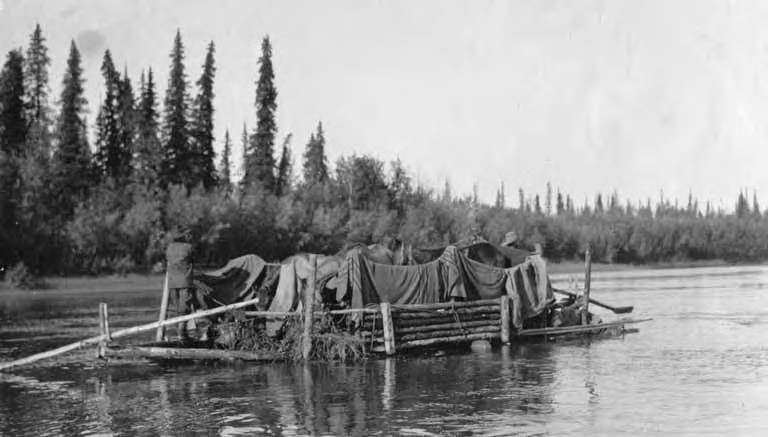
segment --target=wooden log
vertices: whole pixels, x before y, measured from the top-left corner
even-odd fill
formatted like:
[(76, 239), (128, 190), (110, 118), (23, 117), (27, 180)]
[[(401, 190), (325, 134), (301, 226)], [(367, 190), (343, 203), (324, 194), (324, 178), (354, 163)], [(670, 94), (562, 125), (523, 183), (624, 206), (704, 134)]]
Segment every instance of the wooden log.
[[(169, 301), (169, 281), (168, 274), (166, 271), (162, 293), (161, 300), (159, 317), (158, 321), (163, 322), (167, 317), (167, 313)], [(165, 338), (165, 325), (160, 325), (157, 329), (155, 340), (158, 341), (163, 341)]]
[[(148, 331), (173, 324), (217, 314), (253, 305), (258, 302), (258, 298), (249, 300), (177, 317), (124, 329), (114, 332), (110, 335), (113, 339), (125, 337), (139, 333)], [(51, 350), (39, 353), (17, 360), (8, 362), (0, 363), (0, 371), (32, 363), (43, 359), (52, 357), (87, 346), (96, 344), (106, 338), (104, 335), (98, 335)]]
[(582, 313), (581, 318), (582, 325), (589, 325), (589, 302), (590, 298), (591, 276), (591, 249), (589, 244), (586, 249), (585, 258), (585, 277), (584, 300), (584, 305)]
[(106, 341), (108, 342), (112, 341), (112, 338), (109, 323), (108, 307), (107, 303), (101, 303), (100, 308), (103, 315), (104, 323), (104, 334), (106, 334)]
[(110, 347), (106, 348), (106, 352), (107, 356), (126, 358), (144, 358), (174, 360), (216, 360), (233, 361), (237, 360), (248, 361), (276, 361), (282, 358), (281, 354), (261, 352), (239, 351), (231, 351), (214, 349), (194, 348), (180, 348), (148, 346), (127, 346), (123, 347)]
[[(464, 316), (459, 316), (458, 321), (456, 316), (423, 319), (401, 320), (393, 320), (393, 325), (396, 330), (409, 327), (420, 327), (429, 325), (433, 325), (455, 323), (462, 323), (478, 321), (496, 322), (497, 324), (501, 314), (497, 311), (496, 313), (470, 317)], [(365, 329), (383, 329), (383, 325), (380, 319), (374, 322), (364, 322), (361, 326)]]
[(645, 319), (625, 319), (612, 322), (603, 323), (584, 326), (585, 325), (580, 325), (565, 327), (557, 327), (538, 329), (527, 329), (518, 331), (516, 335), (519, 336), (529, 336), (550, 335), (576, 333), (580, 333), (593, 331), (616, 327), (620, 327), (626, 324), (632, 324), (644, 322), (652, 320), (650, 317)]
[(106, 315), (106, 303), (99, 303), (98, 315), (99, 317), (99, 333), (103, 338), (98, 344), (96, 358), (104, 358), (106, 357), (105, 353), (106, 343), (109, 339), (109, 334), (107, 326)]
[(498, 330), (498, 319), (489, 319), (485, 320), (468, 321), (434, 324), (418, 326), (411, 326), (396, 329), (398, 334), (406, 334), (418, 332), (423, 332), (438, 331), (448, 329), (453, 329), (470, 328), (484, 326), (495, 326)]
[(391, 309), (389, 303), (382, 303), (380, 306), (382, 316), (383, 330), (383, 337), (384, 341), (385, 351), (387, 355), (393, 355), (395, 352), (394, 331), (392, 321)]
[[(455, 323), (464, 323), (477, 321), (496, 322), (500, 319), (500, 312), (486, 314), (481, 316), (459, 316), (457, 321), (457, 316), (439, 317), (421, 319), (401, 320), (393, 320), (393, 325), (398, 332), (401, 328), (413, 327), (420, 327), (429, 325), (433, 325)], [(362, 328), (370, 330), (375, 329), (381, 330), (384, 326), (379, 318), (376, 322), (369, 321), (362, 324)]]
[(308, 283), (308, 287), (305, 291), (304, 308), (304, 327), (302, 353), (303, 359), (307, 362), (311, 356), (312, 350), (312, 332), (314, 320), (314, 307), (316, 282), (317, 262), (317, 255), (313, 254), (309, 258), (309, 262), (312, 268)]
[(500, 329), (501, 341), (506, 344), (510, 342), (511, 335), (510, 334), (511, 323), (510, 312), (510, 301), (507, 296), (503, 296), (500, 300)]
[[(244, 311), (243, 314), (247, 317), (278, 318), (303, 316), (303, 314), (295, 312), (283, 312), (261, 311)], [(378, 314), (380, 310), (365, 308), (363, 309), (349, 309), (325, 311), (315, 311), (313, 315), (316, 318), (321, 318), (326, 315), (342, 315), (360, 313), (374, 313)]]
[[(398, 346), (401, 350), (409, 349), (413, 348), (430, 346), (440, 344), (449, 344), (451, 343), (458, 344), (470, 342), (475, 340), (492, 339), (500, 338), (500, 333), (498, 332), (480, 333), (457, 336), (434, 338), (419, 340), (414, 340), (405, 342), (401, 342)], [(380, 348), (374, 347), (371, 351), (378, 352), (384, 351)]]
[(500, 337), (499, 325), (495, 324), (489, 326), (489, 325), (477, 327), (470, 327), (462, 329), (452, 329), (435, 331), (421, 332), (417, 332), (403, 335), (398, 337), (398, 341), (402, 342), (425, 339), (458, 336), (463, 336), (480, 333), (499, 333)]
[(457, 308), (453, 310), (444, 309), (433, 311), (406, 312), (394, 313), (392, 318), (399, 319), (418, 319), (431, 316), (439, 315), (443, 315), (460, 314), (458, 315), (469, 314), (498, 313), (499, 309), (499, 302), (497, 299), (494, 304), (487, 304), (482, 306)]
[(495, 299), (490, 299), (470, 301), (465, 301), (447, 302), (424, 304), (400, 304), (392, 305), (392, 312), (397, 313), (407, 311), (433, 310), (461, 308), (469, 308), (490, 305), (498, 305), (498, 300), (494, 298)]

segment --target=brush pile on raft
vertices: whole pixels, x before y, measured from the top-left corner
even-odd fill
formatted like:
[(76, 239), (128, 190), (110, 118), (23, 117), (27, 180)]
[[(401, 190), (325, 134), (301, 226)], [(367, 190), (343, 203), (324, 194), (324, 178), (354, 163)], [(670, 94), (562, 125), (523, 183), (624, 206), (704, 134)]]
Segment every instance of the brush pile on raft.
[[(194, 313), (167, 319), (168, 286), (166, 281), (159, 322), (110, 333), (106, 306), (100, 310), (101, 335), (81, 342), (76, 347), (97, 343), (101, 356), (139, 357), (163, 359), (286, 360), (356, 360), (371, 353), (392, 354), (424, 348), (481, 341), (511, 343), (529, 340), (551, 340), (564, 336), (624, 332), (624, 325), (644, 321), (624, 318), (606, 323), (589, 311), (589, 303), (607, 308), (617, 314), (632, 312), (632, 307), (615, 308), (589, 298), (590, 270), (588, 251), (584, 293), (577, 294), (553, 288), (548, 277), (546, 263), (540, 254), (509, 247), (495, 246), (483, 240), (475, 240), (441, 248), (400, 250), (399, 256), (381, 257), (377, 246), (354, 246), (337, 255), (296, 255), (278, 264), (266, 262), (256, 255), (247, 255), (230, 260), (221, 270), (193, 273), (197, 307)], [(166, 340), (166, 326), (197, 320), (196, 340), (183, 343)], [(137, 346), (118, 345), (112, 342), (116, 338), (157, 328), (156, 343)], [(554, 293), (566, 295), (557, 300)]]

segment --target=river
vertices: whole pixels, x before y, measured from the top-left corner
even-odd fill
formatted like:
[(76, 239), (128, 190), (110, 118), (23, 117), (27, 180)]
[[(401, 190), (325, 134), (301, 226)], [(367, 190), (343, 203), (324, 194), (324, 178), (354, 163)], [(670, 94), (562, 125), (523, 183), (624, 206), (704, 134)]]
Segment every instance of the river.
[[(152, 365), (129, 363), (108, 366), (90, 358), (92, 350), (0, 375), (0, 435), (170, 435), (194, 433), (225, 435), (566, 435), (612, 436), (621, 434), (736, 435), (768, 435), (768, 266), (751, 266), (610, 272), (593, 274), (593, 296), (612, 305), (635, 305), (634, 316), (654, 319), (636, 326), (639, 332), (616, 338), (498, 347), (489, 352), (456, 351), (440, 354), (370, 360), (362, 364), (263, 365), (223, 364)], [(0, 356), (3, 360), (20, 357), (96, 333), (97, 302), (108, 301), (113, 326), (126, 326), (156, 318), (157, 292), (59, 293), (54, 292), (0, 294)], [(556, 285), (566, 286), (566, 277), (554, 277)]]

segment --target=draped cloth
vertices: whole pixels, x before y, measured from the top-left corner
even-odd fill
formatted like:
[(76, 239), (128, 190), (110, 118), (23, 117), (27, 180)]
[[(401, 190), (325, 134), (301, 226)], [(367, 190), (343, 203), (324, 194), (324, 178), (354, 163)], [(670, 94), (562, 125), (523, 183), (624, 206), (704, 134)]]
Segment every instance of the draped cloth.
[(261, 258), (255, 255), (245, 255), (231, 260), (222, 268), (206, 272), (194, 272), (194, 278), (195, 288), (202, 293), (209, 307), (229, 304), (254, 298), (259, 287), (268, 280), (275, 278), (274, 271), (278, 266), (267, 263)]
[(397, 304), (438, 303), (452, 300), (474, 300), (498, 298), (503, 295), (510, 295), (513, 303), (513, 326), (521, 328), (525, 319), (538, 315), (554, 300), (546, 272), (546, 262), (538, 255), (527, 256), (521, 264), (508, 269), (499, 268), (471, 260), (453, 246), (448, 246), (437, 261), (413, 266), (396, 266), (374, 263), (357, 251), (349, 252), (338, 273), (336, 293), (337, 300), (349, 300), (353, 309), (383, 302)]

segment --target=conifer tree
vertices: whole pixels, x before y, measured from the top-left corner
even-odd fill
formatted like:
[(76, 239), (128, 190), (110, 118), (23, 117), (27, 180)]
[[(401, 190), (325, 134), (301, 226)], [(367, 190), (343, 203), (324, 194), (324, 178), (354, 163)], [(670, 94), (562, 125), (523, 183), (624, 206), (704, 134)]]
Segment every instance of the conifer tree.
[(24, 143), (26, 139), (27, 129), (27, 124), (24, 105), (24, 95), (23, 56), (20, 50), (11, 50), (7, 55), (5, 63), (0, 74), (0, 149), (14, 158), (22, 153)]
[(164, 186), (168, 184), (184, 184), (188, 186), (192, 185), (190, 162), (189, 128), (187, 119), (189, 104), (188, 100), (186, 75), (184, 68), (184, 49), (181, 37), (180, 30), (177, 30), (172, 51), (170, 55), (171, 65), (164, 103), (163, 147), (164, 151), (161, 179)]
[(278, 172), (276, 182), (276, 188), (275, 192), (277, 196), (281, 196), (286, 193), (287, 193), (290, 188), (292, 173), (292, 159), (289, 146), (292, 136), (293, 135), (289, 133), (284, 140), (282, 147), (281, 158), (278, 165)]
[(552, 211), (552, 196), (553, 192), (552, 190), (551, 183), (548, 181), (546, 185), (546, 190), (545, 207), (546, 215), (551, 215)]
[(57, 146), (53, 158), (53, 184), (60, 213), (63, 218), (71, 217), (75, 204), (86, 196), (92, 181), (90, 170), (90, 153), (85, 132), (85, 122), (84, 115), (86, 108), (87, 102), (84, 96), (84, 80), (82, 76), (81, 56), (74, 41), (72, 41), (68, 58), (66, 71), (63, 79), (60, 100), (61, 107), (57, 123)]
[(159, 178), (163, 156), (158, 135), (158, 120), (157, 97), (152, 69), (149, 67), (145, 81), (143, 72), (140, 87), (140, 96), (137, 111), (137, 119), (136, 123), (137, 137), (134, 150), (133, 165), (133, 180), (141, 186), (149, 188), (159, 184)]
[(497, 208), (503, 209), (505, 206), (505, 196), (504, 185), (503, 181), (502, 181), (498, 190), (497, 191), (495, 206)]
[(0, 266), (16, 261), (18, 246), (17, 240), (19, 208), (21, 202), (19, 160), (26, 139), (27, 125), (25, 117), (24, 96), (23, 57), (20, 50), (11, 50), (7, 55), (6, 61), (0, 73)]
[(195, 99), (193, 111), (191, 134), (193, 141), (191, 163), (193, 175), (192, 183), (196, 185), (202, 183), (206, 190), (212, 188), (216, 182), (216, 172), (214, 164), (214, 149), (213, 120), (214, 110), (213, 103), (214, 95), (213, 86), (216, 68), (214, 59), (215, 49), (214, 43), (211, 41), (208, 46), (207, 52), (201, 76), (196, 83), (199, 92)]
[(219, 184), (228, 192), (232, 189), (231, 166), (231, 142), (228, 128), (225, 132), (224, 144), (219, 167)]
[(277, 91), (274, 84), (274, 74), (272, 62), (272, 50), (269, 37), (265, 37), (262, 42), (262, 54), (259, 60), (259, 78), (257, 82), (256, 97), (255, 101), (257, 120), (256, 130), (250, 140), (250, 145), (247, 158), (246, 173), (244, 179), (246, 185), (251, 185), (256, 182), (260, 182), (267, 190), (275, 190), (275, 172), (274, 141), (277, 129), (275, 118)]
[(325, 143), (324, 134), (322, 126), (322, 122), (319, 121), (316, 132), (312, 134), (304, 152), (303, 175), (305, 183), (309, 185), (328, 182), (328, 172), (327, 159), (325, 153)]
[(595, 205), (595, 213), (598, 214), (602, 214), (604, 211), (604, 207), (601, 193), (598, 193), (596, 198)]
[(759, 204), (757, 199), (756, 192), (753, 192), (752, 209), (752, 213), (754, 217), (758, 218), (762, 215)]
[(24, 77), (27, 109), (27, 119), (30, 124), (43, 124), (47, 129), (49, 123), (50, 109), (48, 105), (49, 82), (48, 81), (48, 68), (50, 65), (50, 60), (41, 27), (38, 23), (30, 37), (30, 42), (26, 53)]
[(245, 185), (245, 179), (248, 157), (249, 144), (250, 144), (247, 126), (244, 121), (241, 136), (241, 164), (239, 168), (240, 180), (240, 185)]
[(558, 216), (562, 216), (565, 212), (566, 208), (563, 198), (563, 197), (559, 189), (558, 188), (556, 199), (556, 213)]
[(128, 177), (132, 171), (132, 159), (134, 148), (134, 144), (137, 133), (137, 121), (136, 102), (132, 84), (126, 69), (124, 71), (123, 76), (119, 83), (117, 103), (118, 127), (118, 133), (120, 148), (120, 163), (118, 176), (122, 178)]
[(120, 84), (120, 77), (115, 67), (109, 50), (107, 49), (104, 54), (101, 69), (105, 87), (104, 92), (104, 97), (97, 116), (96, 151), (94, 158), (97, 174), (101, 179), (114, 178), (118, 177), (120, 166), (120, 142), (118, 126), (118, 115), (117, 104)]

